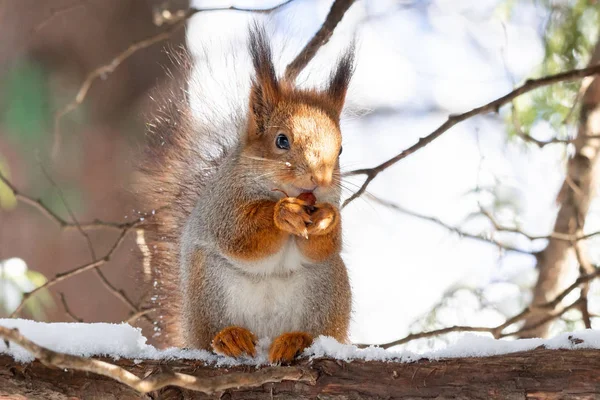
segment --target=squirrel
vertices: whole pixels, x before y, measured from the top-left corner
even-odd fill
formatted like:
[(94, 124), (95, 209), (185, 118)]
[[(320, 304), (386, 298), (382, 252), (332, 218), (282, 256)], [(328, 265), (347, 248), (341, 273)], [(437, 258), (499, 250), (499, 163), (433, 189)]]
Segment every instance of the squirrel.
[(143, 182), (141, 194), (147, 206), (154, 210), (145, 227), (158, 293), (154, 296), (168, 345), (211, 350), (227, 356), (256, 356), (257, 338), (267, 337), (272, 339), (268, 354), (270, 363), (289, 363), (320, 335), (330, 336), (341, 342), (347, 342), (351, 310), (351, 291), (347, 271), (341, 256), (340, 174), (339, 159), (341, 152), (340, 116), (354, 67), (353, 45), (340, 57), (324, 89), (299, 89), (293, 83), (277, 76), (272, 57), (271, 45), (263, 28), (255, 26), (249, 30), (248, 48), (254, 71), (246, 99), (247, 109), (229, 114), (206, 103), (199, 110), (212, 115), (201, 119), (192, 112), (189, 99), (169, 100), (165, 110), (152, 122), (151, 143), (142, 172)]

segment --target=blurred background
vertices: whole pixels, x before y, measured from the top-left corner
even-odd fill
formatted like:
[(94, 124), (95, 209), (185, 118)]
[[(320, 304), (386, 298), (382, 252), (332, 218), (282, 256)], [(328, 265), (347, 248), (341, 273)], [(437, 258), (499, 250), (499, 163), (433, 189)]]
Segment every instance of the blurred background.
[[(556, 84), (527, 93), (492, 114), (479, 115), (456, 126), (434, 142), (379, 174), (363, 195), (344, 208), (344, 258), (349, 269), (355, 298), (351, 340), (361, 343), (384, 343), (414, 332), (456, 325), (497, 326), (532, 302), (550, 301), (581, 274), (593, 273), (600, 258), (595, 232), (600, 231), (599, 204), (595, 197), (596, 147), (600, 130), (590, 117), (600, 98), (593, 79)], [(187, 48), (198, 63), (220, 58), (226, 50), (244, 53), (248, 24), (256, 18), (264, 22), (272, 33), (281, 72), (321, 26), (333, 2), (325, 0), (257, 1), (47, 0), (0, 0), (0, 172), (23, 194), (38, 200), (65, 221), (126, 223), (142, 216), (132, 189), (146, 127), (154, 106), (151, 96), (176, 83), (179, 72), (165, 49)], [(342, 168), (346, 171), (377, 166), (433, 131), (451, 115), (465, 112), (502, 96), (527, 80), (589, 65), (599, 37), (600, 4), (593, 0), (357, 0), (350, 8), (330, 39), (299, 77), (300, 85), (321, 85), (338, 55), (355, 39), (357, 43), (357, 69), (350, 87), (343, 124)], [(89, 240), (76, 229), (63, 229), (34, 206), (18, 200), (7, 184), (0, 185), (0, 317), (12, 314), (26, 293), (58, 274), (106, 255), (122, 230), (109, 227), (86, 230)], [(19, 312), (21, 316), (46, 321), (124, 321), (144, 308), (152, 286), (144, 284), (142, 256), (132, 230), (107, 263), (71, 278), (33, 295)], [(585, 296), (586, 307), (573, 307), (552, 322), (520, 336), (552, 335), (562, 331), (599, 326), (599, 287), (594, 281), (565, 297), (566, 306)], [(118, 59), (118, 64), (95, 77), (84, 96), (76, 98), (89, 73)], [(443, 346), (453, 335), (409, 343), (410, 349)], [(127, 48), (167, 31), (162, 39), (119, 58)], [(134, 320), (151, 338), (153, 313)], [(548, 240), (552, 232), (591, 237), (585, 240)], [(365, 178), (347, 178), (345, 197), (352, 195)], [(275, 8), (268, 12), (212, 10), (231, 6), (255, 10)], [(199, 11), (187, 20), (189, 7)], [(585, 169), (576, 163), (585, 157)]]

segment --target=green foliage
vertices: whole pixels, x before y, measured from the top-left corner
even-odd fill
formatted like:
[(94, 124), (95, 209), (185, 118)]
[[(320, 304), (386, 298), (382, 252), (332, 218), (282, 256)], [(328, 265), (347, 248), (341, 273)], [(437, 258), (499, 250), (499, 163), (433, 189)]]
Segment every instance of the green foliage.
[[(545, 56), (544, 61), (533, 75), (537, 77), (558, 73), (571, 69), (585, 67), (588, 63), (599, 35), (600, 27), (600, 8), (594, 0), (577, 0), (556, 2), (552, 0), (547, 0), (543, 2), (551, 13), (544, 34)], [(578, 115), (577, 101), (580, 82), (568, 82), (542, 88), (519, 97), (513, 103), (513, 107), (506, 117), (508, 132), (511, 137), (520, 134), (528, 135), (531, 128), (539, 121), (547, 121), (554, 128), (556, 137), (563, 139), (568, 138), (568, 123), (573, 122), (573, 118)]]
[[(16, 207), (17, 200), (12, 191), (7, 185), (0, 181), (0, 212), (3, 210), (10, 210)], [(0, 155), (0, 173), (5, 177), (10, 177), (8, 166)]]
[(7, 73), (2, 83), (2, 97), (5, 105), (1, 120), (9, 135), (15, 142), (31, 148), (34, 143), (39, 143), (47, 139), (52, 120), (52, 112), (50, 102), (51, 96), (48, 84), (48, 77), (44, 70), (37, 64), (27, 62), (23, 62), (18, 64)]

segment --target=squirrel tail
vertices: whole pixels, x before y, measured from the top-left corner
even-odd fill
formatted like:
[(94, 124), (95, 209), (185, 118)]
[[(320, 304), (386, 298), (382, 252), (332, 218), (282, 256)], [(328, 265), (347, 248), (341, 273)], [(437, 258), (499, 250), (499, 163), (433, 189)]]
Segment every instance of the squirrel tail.
[[(143, 240), (138, 239), (144, 258), (145, 281), (150, 281), (151, 287), (147, 306), (154, 309), (154, 337), (158, 342), (171, 346), (182, 346), (180, 308), (182, 303), (179, 276), (180, 234), (207, 182), (224, 159), (235, 147), (243, 130), (244, 108), (240, 102), (233, 101), (231, 88), (219, 86), (210, 75), (198, 73), (197, 68), (191, 61), (191, 56), (181, 51), (173, 57), (178, 71), (183, 71), (182, 79), (172, 78), (173, 89), (156, 93), (153, 98), (157, 103), (157, 110), (148, 126), (147, 145), (141, 166), (138, 172), (138, 184), (136, 192), (141, 200), (141, 209), (148, 213), (143, 226)], [(194, 76), (209, 77), (199, 82)], [(217, 92), (230, 95), (221, 98)]]

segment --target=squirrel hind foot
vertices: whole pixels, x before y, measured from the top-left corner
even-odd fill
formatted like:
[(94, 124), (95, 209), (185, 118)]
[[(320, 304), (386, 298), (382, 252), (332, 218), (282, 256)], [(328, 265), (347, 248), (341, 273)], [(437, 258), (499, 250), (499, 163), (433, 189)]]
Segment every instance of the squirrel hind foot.
[(269, 353), (269, 360), (271, 364), (282, 363), (289, 363), (306, 348), (312, 344), (313, 340), (313, 336), (305, 332), (292, 332), (288, 333), (285, 333), (277, 337), (270, 346)]
[(257, 342), (256, 336), (246, 328), (234, 326), (229, 326), (220, 331), (214, 338), (211, 344), (216, 353), (232, 357), (238, 357), (245, 353), (253, 358), (256, 354), (255, 346)]

